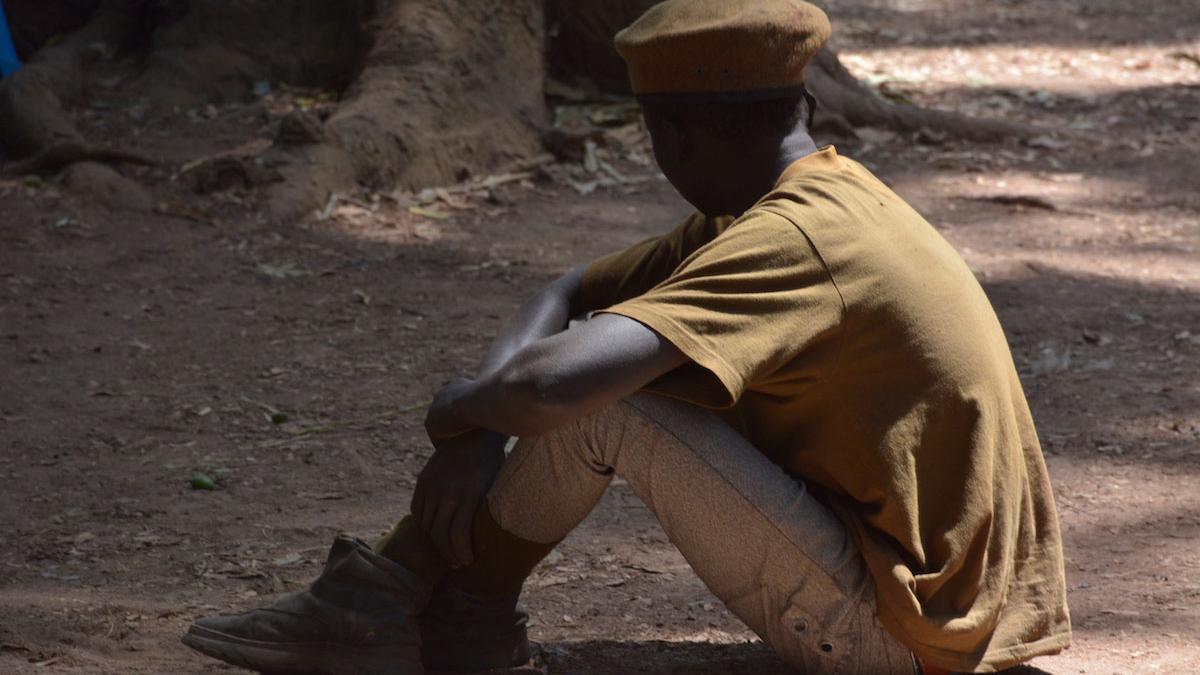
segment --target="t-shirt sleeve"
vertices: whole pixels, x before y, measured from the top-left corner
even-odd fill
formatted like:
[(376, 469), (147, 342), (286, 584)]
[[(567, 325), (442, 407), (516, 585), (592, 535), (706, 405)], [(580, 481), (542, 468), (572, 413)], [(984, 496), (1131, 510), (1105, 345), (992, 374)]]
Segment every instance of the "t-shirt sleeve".
[(591, 311), (604, 308), (644, 293), (671, 275), (685, 258), (714, 238), (734, 220), (729, 217), (709, 218), (698, 213), (689, 217), (667, 234), (647, 239), (628, 248), (598, 259), (589, 265), (584, 273), (580, 291), (583, 306)]
[(844, 305), (826, 267), (808, 238), (789, 220), (770, 212), (756, 211), (731, 224), (726, 231), (688, 256), (669, 277), (643, 293), (603, 310), (639, 321), (669, 340), (697, 366), (678, 369), (647, 388), (713, 408), (733, 406), (745, 391), (791, 362), (815, 340), (836, 330), (841, 322)]

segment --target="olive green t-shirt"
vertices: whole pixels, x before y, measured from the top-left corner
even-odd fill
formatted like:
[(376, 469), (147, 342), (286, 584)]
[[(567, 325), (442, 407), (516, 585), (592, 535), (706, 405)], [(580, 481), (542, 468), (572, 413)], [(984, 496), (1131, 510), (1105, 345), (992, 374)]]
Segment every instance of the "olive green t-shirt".
[(865, 168), (828, 147), (790, 165), (774, 189), (738, 219), (693, 216), (671, 232), (596, 261), (586, 271), (581, 289), (585, 303), (644, 323), (678, 347), (692, 362), (650, 384), (646, 389), (717, 409), (753, 444), (792, 475), (812, 484), (851, 530), (876, 583), (880, 620), (926, 664), (961, 671), (986, 671), (1066, 648), (1070, 641), (1060, 534), (1050, 484), (1032, 419), (1001, 326), (980, 285), (959, 255), (923, 218)]

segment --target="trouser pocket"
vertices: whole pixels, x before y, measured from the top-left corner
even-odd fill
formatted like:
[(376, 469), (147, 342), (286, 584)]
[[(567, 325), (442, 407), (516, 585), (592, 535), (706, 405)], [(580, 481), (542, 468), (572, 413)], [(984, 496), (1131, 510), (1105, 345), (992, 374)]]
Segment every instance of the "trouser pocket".
[(777, 619), (775, 648), (790, 664), (808, 674), (845, 672), (839, 667), (856, 641), (849, 624), (857, 610), (857, 602), (838, 593), (832, 597), (827, 593), (810, 586), (795, 591), (787, 601)]
[(776, 648), (790, 664), (807, 674), (848, 674), (869, 673), (873, 675), (915, 675), (921, 672), (910, 650), (890, 635), (878, 621), (872, 586), (868, 584), (859, 598), (846, 598), (843, 607), (829, 607), (806, 588), (793, 593), (780, 615), (778, 632), (790, 647)]
[[(911, 675), (915, 672), (912, 652), (889, 635), (876, 617), (875, 587), (861, 555), (830, 538), (829, 550), (816, 550), (812, 547), (802, 548), (789, 538), (780, 537), (771, 542), (759, 573), (757, 615), (763, 626), (754, 628), (790, 666), (805, 674), (832, 674)], [(742, 606), (749, 610), (750, 598), (742, 598)]]
[(854, 639), (846, 639), (851, 632), (850, 625), (867, 579), (858, 573), (859, 560), (848, 560), (839, 571), (850, 572), (850, 579), (837, 580), (827, 572), (828, 566), (818, 565), (809, 554), (784, 537), (764, 537), (763, 542), (767, 544), (757, 569), (749, 570), (741, 591), (722, 598), (733, 612), (741, 618), (791, 666), (803, 673), (836, 673), (848, 650), (853, 648)]

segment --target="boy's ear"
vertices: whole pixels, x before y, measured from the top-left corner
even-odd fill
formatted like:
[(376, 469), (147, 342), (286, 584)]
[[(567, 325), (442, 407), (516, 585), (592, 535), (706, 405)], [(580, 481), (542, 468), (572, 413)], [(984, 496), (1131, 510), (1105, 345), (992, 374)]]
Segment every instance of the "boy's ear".
[(669, 175), (680, 164), (681, 156), (687, 143), (682, 119), (677, 115), (671, 114), (660, 110), (644, 109), (643, 114), (644, 121), (651, 138), (655, 157), (661, 169)]
[(681, 163), (689, 159), (695, 150), (691, 132), (691, 127), (683, 117), (678, 115), (667, 115), (665, 122), (673, 139), (676, 150), (676, 160)]
[(694, 145), (686, 119), (682, 116), (668, 113), (654, 115), (656, 143), (660, 146), (656, 149), (660, 162), (672, 167), (679, 166), (694, 153)]

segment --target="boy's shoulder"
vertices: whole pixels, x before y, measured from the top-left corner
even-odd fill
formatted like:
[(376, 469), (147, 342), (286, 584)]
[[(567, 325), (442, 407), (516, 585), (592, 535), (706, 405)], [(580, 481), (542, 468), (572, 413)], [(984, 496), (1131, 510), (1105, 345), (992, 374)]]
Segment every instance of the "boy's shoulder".
[(838, 154), (833, 146), (825, 147), (793, 163), (784, 171), (773, 190), (763, 197), (746, 215), (756, 212), (769, 212), (786, 218), (811, 237), (823, 230), (836, 230), (843, 236), (851, 235), (856, 239), (864, 237), (880, 237), (885, 240), (896, 238), (937, 236), (927, 221), (900, 196), (862, 164), (851, 158)]

